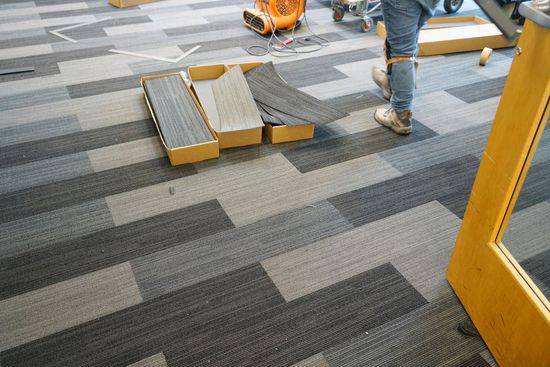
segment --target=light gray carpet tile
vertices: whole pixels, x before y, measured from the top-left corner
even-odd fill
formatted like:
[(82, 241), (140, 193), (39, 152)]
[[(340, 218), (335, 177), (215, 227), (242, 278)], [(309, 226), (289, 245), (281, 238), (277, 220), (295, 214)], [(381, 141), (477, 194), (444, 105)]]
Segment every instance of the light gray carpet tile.
[(171, 148), (187, 146), (204, 143), (214, 139), (189, 92), (180, 76), (176, 75), (146, 80), (144, 86), (161, 131), (161, 133), (167, 146)]
[(219, 195), (218, 198), (236, 226), (240, 226), (255, 222), (260, 218), (264, 218), (293, 209), (309, 205), (315, 206), (317, 202), (339, 194), (371, 184), (383, 182), (393, 177), (398, 177), (399, 173), (377, 155), (369, 155), (311, 172), (300, 174), (296, 173), (272, 177), (269, 183), (270, 187), (277, 187), (276, 192), (266, 191), (265, 185), (249, 186)]
[(68, 93), (66, 87), (57, 87), (55, 88), (47, 89), (34, 92), (31, 93), (17, 94), (7, 97), (0, 97), (0, 112), (10, 109), (15, 109), (43, 104), (46, 104), (58, 101), (69, 99)]
[[(21, 30), (15, 33), (9, 30), (3, 31), (0, 32), (0, 41), (4, 42), (8, 42), (12, 45), (20, 39), (26, 39), (43, 36), (47, 33), (43, 29), (37, 28), (34, 29)], [(9, 47), (15, 47), (14, 45)]]
[(4, 209), (0, 214), (0, 222), (6, 222), (54, 209), (80, 204), (79, 203), (141, 188), (195, 174), (197, 170), (191, 165), (172, 167), (167, 158), (161, 158), (136, 163), (103, 171), (97, 172), (43, 185), (37, 187), (24, 189), (17, 192), (8, 193), (0, 196)]
[(335, 53), (325, 57), (319, 58), (313, 58), (283, 63), (276, 66), (277, 72), (294, 87), (298, 88), (344, 78), (347, 76), (333, 67), (339, 64), (374, 58), (378, 58), (378, 56), (367, 49), (359, 49), (346, 52)]
[(487, 80), (453, 88), (446, 89), (446, 92), (468, 103), (472, 103), (501, 95), (506, 80), (506, 76)]
[(205, 28), (209, 31), (214, 31), (222, 33), (229, 29), (233, 29), (241, 26), (239, 25), (237, 26), (234, 20), (233, 16), (229, 17), (223, 16), (224, 20), (222, 21), (216, 21), (211, 18), (213, 17), (208, 17), (208, 26), (200, 25), (195, 25), (183, 26), (171, 28), (167, 28), (162, 31), (168, 36), (173, 37), (183, 35), (196, 34), (199, 38), (201, 33), (205, 32)]
[(159, 353), (154, 355), (150, 357), (146, 358), (127, 366), (128, 367), (168, 367), (165, 356), (162, 352)]
[[(343, 111), (349, 112), (349, 113), (358, 111), (377, 106), (386, 105), (387, 101), (371, 92), (367, 90), (363, 90), (365, 91), (345, 95), (328, 99), (325, 102), (337, 109)], [(365, 116), (365, 119), (369, 117), (370, 116)]]
[(142, 299), (129, 263), (122, 264), (91, 273), (8, 299), (0, 301), (0, 351), (4, 351), (98, 318), (140, 303)]
[(507, 248), (519, 262), (523, 261), (549, 249), (550, 235), (547, 230), (550, 226), (550, 202), (544, 201), (537, 204), (513, 213), (506, 228), (502, 241)]
[(305, 173), (343, 162), (352, 159), (420, 141), (430, 138), (436, 135), (433, 131), (427, 128), (418, 122), (413, 120), (413, 124), (415, 127), (415, 133), (405, 137), (394, 134), (389, 134), (388, 130), (384, 127), (360, 132), (316, 143), (306, 146), (290, 149), (283, 152), (284, 155), (300, 172)]
[(220, 119), (216, 102), (212, 88), (215, 79), (206, 79), (204, 80), (193, 80), (193, 88), (198, 97), (202, 107), (203, 108), (212, 127), (217, 131), (221, 130)]
[(189, 4), (190, 8), (195, 9), (200, 9), (211, 8), (230, 5), (238, 5), (240, 6), (249, 5), (248, 1), (246, 0), (212, 0), (214, 1), (203, 2), (199, 2), (195, 4), (191, 3)]
[(30, 142), (32, 141), (50, 138), (81, 131), (81, 129), (77, 117), (73, 115), (63, 117), (43, 120), (31, 123), (0, 129), (0, 147)]
[[(106, 28), (120, 26), (134, 25), (139, 28), (143, 24), (147, 24), (151, 23), (151, 19), (145, 15), (135, 16), (115, 17), (96, 23), (68, 30), (62, 33), (76, 40), (82, 40), (85, 45), (89, 45), (88, 39), (99, 38), (104, 38), (106, 40), (110, 40), (114, 44), (116, 37), (109, 38), (105, 31)], [(107, 18), (109, 14), (105, 14), (102, 18)], [(90, 10), (95, 11), (95, 8)], [(90, 46), (94, 46), (92, 43)]]
[(103, 199), (93, 200), (70, 207), (62, 208), (9, 222), (0, 224), (0, 258), (17, 255), (27, 251), (46, 246), (59, 241), (78, 237), (114, 226), (108, 207)]
[(447, 134), (436, 136), (420, 142), (405, 145), (383, 151), (380, 156), (401, 172), (408, 173), (463, 156), (465, 152), (481, 158), (491, 126), (489, 123), (480, 125), (460, 130)]
[(483, 351), (485, 347), (481, 339), (465, 336), (456, 330), (458, 324), (467, 319), (467, 315), (449, 289), (441, 298), (406, 315), (382, 325), (346, 342), (334, 347), (323, 353), (331, 366), (347, 367), (358, 366), (381, 366), (457, 366)]
[(7, 11), (15, 9), (31, 8), (36, 7), (36, 5), (34, 1), (23, 1), (19, 2), (7, 1), (6, 3), (2, 4), (0, 4), (0, 11)]
[(52, 46), (49, 44), (41, 44), (39, 45), (33, 45), (17, 47), (10, 48), (4, 49), (0, 55), (0, 59), (4, 60), (14, 58), (31, 56), (43, 54), (50, 54), (54, 52)]
[[(429, 300), (433, 299), (445, 284), (445, 270), (460, 223), (459, 219), (437, 202), (432, 202), (417, 207), (321, 240), (263, 261), (262, 264), (287, 302), (293, 300), (361, 273), (391, 260), (393, 265)], [(415, 262), (406, 267), (407, 259), (414, 256)], [(416, 256), (420, 251), (423, 256)], [(426, 279), (428, 272), (430, 276)]]
[[(93, 169), (86, 153), (77, 153), (58, 157), (35, 161), (21, 165), (0, 169), (0, 195), (37, 186), (53, 183), (53, 182), (65, 180), (92, 173)], [(7, 207), (8, 203), (2, 203)]]
[(0, 260), (0, 299), (4, 299), (38, 289), (95, 271), (119, 264), (143, 256), (175, 246), (180, 246), (198, 239), (234, 228), (233, 224), (217, 201), (212, 200), (154, 217), (120, 226), (104, 229), (76, 238), (72, 238), (24, 253), (18, 256)]
[(302, 361), (292, 365), (291, 367), (330, 367), (328, 363), (322, 354), (323, 353), (320, 353), (313, 356)]
[(94, 21), (95, 17), (91, 15), (87, 15), (83, 16), (67, 17), (60, 18), (56, 18), (44, 20), (41, 19), (29, 21), (23, 21), (15, 23), (4, 24), (0, 24), (0, 32), (11, 31), (18, 31), (36, 28), (41, 28), (53, 26), (57, 26), (59, 28), (66, 26), (88, 22)]
[(444, 134), (493, 121), (499, 101), (499, 97), (495, 97), (482, 100), (478, 102), (469, 104), (443, 91), (440, 91), (418, 96), (414, 100), (415, 107), (413, 107), (414, 118), (439, 134)]
[(113, 12), (113, 6), (107, 3), (107, 6), (90, 8), (84, 7), (76, 9), (66, 9), (55, 11), (43, 12), (39, 7), (38, 9), (40, 12), (40, 18), (43, 19), (56, 18), (73, 16), (88, 15), (93, 15), (105, 13)]
[(313, 207), (307, 207), (291, 211), (242, 227), (227, 231), (189, 243), (136, 259), (131, 262), (144, 298), (149, 299), (186, 287), (259, 261), (350, 229), (351, 227), (329, 203), (322, 202)]
[(335, 109), (327, 105), (321, 101), (296, 89), (289, 86), (279, 79), (271, 78), (269, 72), (265, 74), (262, 72), (263, 66), (255, 67), (255, 72), (250, 74), (246, 74), (247, 80), (255, 100), (280, 111), (284, 111), (288, 114), (313, 123), (327, 123), (344, 117), (349, 114)]
[(37, 14), (27, 14), (7, 15), (2, 15), (0, 12), (0, 21), (3, 23), (15, 23), (24, 21), (28, 21), (40, 19), (40, 16)]
[[(32, 162), (76, 153), (122, 143), (133, 141), (158, 135), (152, 119), (147, 119), (103, 128), (76, 132), (2, 147), (0, 147), (0, 168), (10, 167)], [(17, 125), (15, 129), (22, 128), (27, 125)]]
[(254, 101), (253, 97), (243, 73), (240, 67), (234, 67), (215, 80), (212, 85), (212, 89), (217, 108), (220, 121), (220, 130), (224, 132), (231, 131), (246, 130), (254, 128), (262, 128), (264, 125)]

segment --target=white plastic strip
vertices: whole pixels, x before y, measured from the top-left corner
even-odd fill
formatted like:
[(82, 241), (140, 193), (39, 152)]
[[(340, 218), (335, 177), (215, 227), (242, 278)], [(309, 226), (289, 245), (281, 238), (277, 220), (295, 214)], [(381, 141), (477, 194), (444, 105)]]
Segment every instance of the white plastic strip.
[(197, 50), (202, 46), (200, 45), (198, 45), (196, 46), (182, 54), (181, 56), (176, 59), (176, 63), (180, 61), (187, 56), (191, 54)]
[(69, 37), (55, 31), (49, 31), (49, 33), (50, 33), (66, 40), (75, 43), (77, 43), (77, 41)]
[(198, 45), (191, 49), (174, 59), (171, 59), (157, 56), (144, 54), (140, 53), (121, 50), (114, 49), (110, 49), (109, 52), (111, 52), (125, 55), (156, 60), (172, 63), (177, 63), (187, 56), (194, 52), (202, 46)]

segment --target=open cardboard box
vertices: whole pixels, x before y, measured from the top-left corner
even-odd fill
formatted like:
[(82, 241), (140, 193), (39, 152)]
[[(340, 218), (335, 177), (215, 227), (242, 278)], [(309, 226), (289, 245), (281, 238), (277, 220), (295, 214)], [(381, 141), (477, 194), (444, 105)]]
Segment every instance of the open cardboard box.
[(120, 8), (122, 8), (134, 6), (158, 1), (160, 0), (109, 0), (109, 3), (114, 6)]
[[(144, 77), (141, 78), (141, 84), (143, 89), (146, 102), (156, 126), (165, 149), (169, 158), (170, 162), (173, 166), (183, 164), (196, 162), (219, 157), (219, 143), (215, 132), (209, 123), (205, 113), (202, 107), (183, 78), (180, 73), (173, 73), (169, 74), (162, 74)], [(144, 81), (174, 75), (179, 76), (190, 94), (204, 121), (214, 138), (214, 140), (207, 142), (188, 146), (173, 148), (168, 147), (163, 136), (163, 134), (153, 109), (151, 105), (144, 85)]]
[[(199, 82), (208, 80), (212, 81), (218, 78), (225, 72), (231, 68), (236, 66), (240, 67), (244, 73), (263, 64), (260, 62), (248, 62), (250, 63), (230, 64), (220, 64), (197, 66), (192, 66), (188, 68), (188, 74), (198, 99), (205, 109), (207, 116), (212, 116), (216, 114), (216, 107), (213, 98), (201, 98), (197, 92)], [(311, 124), (298, 126), (278, 126), (265, 123), (264, 130), (271, 143), (280, 143), (306, 139), (312, 139), (315, 125)], [(248, 145), (261, 144), (262, 136), (262, 128), (230, 132), (222, 132), (218, 131), (214, 128), (218, 137), (221, 149)]]
[[(477, 16), (457, 16), (453, 17), (435, 17), (430, 19), (420, 31), (418, 43), (418, 56), (425, 56), (481, 50), (487, 47), (495, 49), (496, 48), (512, 47), (517, 43), (517, 39), (514, 41), (509, 41), (500, 31), (495, 25), (487, 20)], [(379, 36), (384, 39), (386, 38), (386, 29), (383, 21), (378, 21), (376, 31)]]

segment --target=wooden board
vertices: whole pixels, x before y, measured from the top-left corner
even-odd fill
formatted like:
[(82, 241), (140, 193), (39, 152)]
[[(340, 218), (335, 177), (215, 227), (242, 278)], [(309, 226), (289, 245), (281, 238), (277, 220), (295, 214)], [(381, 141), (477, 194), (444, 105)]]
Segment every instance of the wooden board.
[(550, 47), (550, 29), (544, 29), (528, 20), (518, 45), (522, 52), (515, 56), (502, 95), (493, 126), (470, 197), (462, 225), (448, 269), (447, 278), (500, 366), (550, 366), (550, 304), (507, 250), (499, 243), (520, 191), (550, 113), (550, 53), (546, 52)]
[[(493, 49), (511, 47), (515, 45), (518, 40), (510, 41), (505, 38), (500, 31), (494, 24), (490, 23), (479, 17), (447, 17), (445, 18), (433, 18), (429, 21), (428, 25), (422, 28), (419, 35), (419, 47), (418, 56), (425, 56), (461, 52), (481, 50), (486, 47), (493, 48)], [(386, 38), (386, 30), (383, 21), (377, 22), (377, 34), (384, 39)], [(460, 26), (440, 27), (443, 25), (453, 25), (455, 24), (461, 24)], [(470, 25), (462, 25), (469, 21)]]

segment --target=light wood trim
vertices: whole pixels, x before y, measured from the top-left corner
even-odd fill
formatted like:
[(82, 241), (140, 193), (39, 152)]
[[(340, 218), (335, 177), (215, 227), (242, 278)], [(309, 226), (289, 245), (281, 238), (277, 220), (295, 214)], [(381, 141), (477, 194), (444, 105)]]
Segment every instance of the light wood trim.
[(473, 188), (449, 266), (447, 278), (500, 366), (550, 366), (550, 313), (547, 300), (541, 297), (541, 291), (533, 291), (534, 284), (502, 245), (498, 244), (516, 201), (549, 115), (550, 83), (550, 29), (544, 29), (527, 20), (518, 46), (523, 52), (515, 56), (502, 95), (495, 119)]

